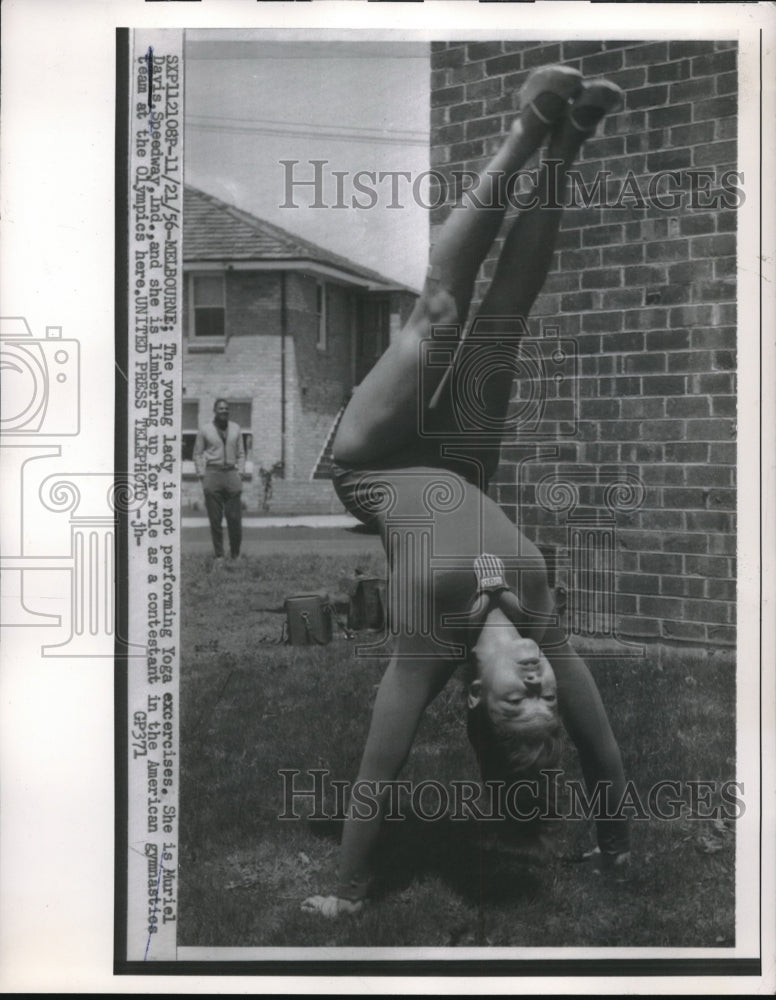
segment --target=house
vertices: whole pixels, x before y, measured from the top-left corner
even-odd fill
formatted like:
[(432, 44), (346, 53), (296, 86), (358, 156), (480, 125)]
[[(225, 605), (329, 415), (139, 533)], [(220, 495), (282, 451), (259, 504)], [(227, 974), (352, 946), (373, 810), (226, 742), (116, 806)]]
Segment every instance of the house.
[(243, 494), (246, 510), (296, 513), (342, 511), (328, 478), (328, 451), (342, 411), (353, 390), (379, 358), (409, 314), (418, 295), (413, 290), (194, 188), (187, 187), (184, 194), (183, 273), (183, 503), (201, 510), (203, 503), (191, 456), (198, 426), (211, 418), (214, 400), (222, 395), (230, 401), (231, 416), (243, 429), (248, 460)]

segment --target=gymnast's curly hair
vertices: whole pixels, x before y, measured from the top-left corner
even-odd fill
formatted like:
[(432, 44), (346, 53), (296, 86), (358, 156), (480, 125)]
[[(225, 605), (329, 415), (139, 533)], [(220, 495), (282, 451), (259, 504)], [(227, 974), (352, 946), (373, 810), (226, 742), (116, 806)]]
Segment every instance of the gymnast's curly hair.
[(543, 771), (555, 769), (560, 761), (563, 747), (563, 729), (558, 714), (541, 725), (519, 727), (492, 719), (483, 702), (467, 711), (467, 735), (476, 755), (483, 781), (502, 781), (508, 784), (521, 779), (539, 779)]

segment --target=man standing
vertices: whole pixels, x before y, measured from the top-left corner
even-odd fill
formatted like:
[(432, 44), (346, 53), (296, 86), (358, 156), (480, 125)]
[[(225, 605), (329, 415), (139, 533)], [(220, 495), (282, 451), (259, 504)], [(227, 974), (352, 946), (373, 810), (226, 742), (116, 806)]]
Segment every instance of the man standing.
[(235, 559), (240, 555), (241, 537), (241, 503), (242, 481), (246, 458), (240, 425), (229, 420), (229, 404), (225, 398), (215, 400), (213, 421), (199, 429), (194, 448), (193, 456), (198, 476), (202, 483), (216, 561), (216, 565), (221, 565), (224, 556), (222, 520), (226, 516), (231, 558)]

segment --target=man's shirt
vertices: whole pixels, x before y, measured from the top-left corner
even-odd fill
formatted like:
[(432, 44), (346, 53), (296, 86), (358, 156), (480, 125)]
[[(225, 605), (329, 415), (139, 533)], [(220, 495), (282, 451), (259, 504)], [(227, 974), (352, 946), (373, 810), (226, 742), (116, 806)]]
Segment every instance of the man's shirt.
[(193, 454), (197, 474), (202, 476), (207, 468), (222, 470), (236, 468), (241, 475), (244, 471), (246, 458), (241, 429), (237, 423), (229, 421), (226, 428), (223, 432), (212, 422), (201, 427), (197, 434)]

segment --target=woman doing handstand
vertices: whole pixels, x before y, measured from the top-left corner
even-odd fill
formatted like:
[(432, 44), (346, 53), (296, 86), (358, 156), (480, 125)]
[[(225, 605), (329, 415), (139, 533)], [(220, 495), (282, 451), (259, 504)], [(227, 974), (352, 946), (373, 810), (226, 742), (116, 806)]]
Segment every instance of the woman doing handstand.
[[(423, 291), (404, 329), (358, 388), (347, 407), (334, 442), (335, 486), (346, 507), (363, 520), (377, 522), (388, 558), (390, 627), (395, 639), (391, 658), (378, 690), (357, 781), (390, 782), (396, 778), (409, 753), (424, 710), (467, 656), (477, 671), (468, 688), (468, 730), (485, 780), (532, 777), (558, 763), (562, 720), (578, 751), (588, 791), (603, 782), (610, 814), (625, 786), (619, 751), (592, 675), (553, 623), (554, 603), (541, 553), (484, 492), (499, 460), (489, 435), (461, 433), (457, 392), (465, 391), (454, 375), (466, 367), (467, 351), (483, 351), (483, 341), (463, 334), (477, 273), (501, 226), (507, 205), (507, 184), (550, 135), (533, 207), (521, 212), (507, 233), (491, 284), (478, 313), (498, 330), (498, 353), (478, 389), (486, 427), (504, 426), (515, 367), (504, 362), (503, 350), (517, 354), (525, 318), (545, 281), (554, 254), (568, 169), (602, 117), (621, 103), (620, 89), (607, 81), (585, 82), (571, 67), (553, 66), (534, 71), (520, 91), (520, 112), (503, 145), (445, 221), (433, 250)], [(359, 910), (367, 894), (371, 856), (380, 830), (381, 816), (361, 820), (350, 810), (343, 832), (340, 879), (335, 895), (310, 897), (302, 908), (329, 916)], [(598, 850), (615, 865), (628, 859), (628, 824), (615, 817), (597, 821)], [(421, 559), (411, 522), (428, 513), (429, 490), (439, 486), (449, 499), (434, 506), (431, 550)], [(432, 329), (458, 330), (452, 367), (433, 363)], [(447, 432), (455, 447), (439, 448)]]

